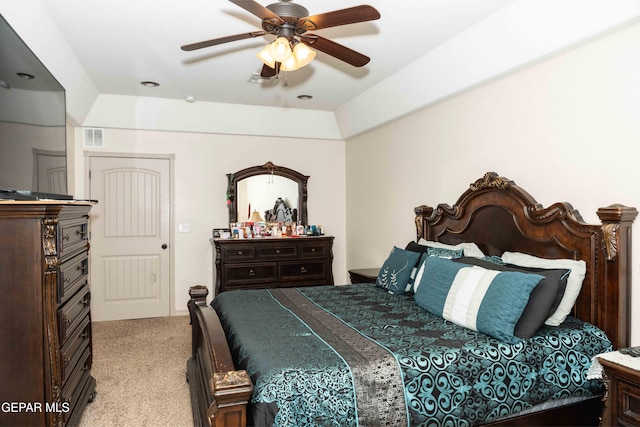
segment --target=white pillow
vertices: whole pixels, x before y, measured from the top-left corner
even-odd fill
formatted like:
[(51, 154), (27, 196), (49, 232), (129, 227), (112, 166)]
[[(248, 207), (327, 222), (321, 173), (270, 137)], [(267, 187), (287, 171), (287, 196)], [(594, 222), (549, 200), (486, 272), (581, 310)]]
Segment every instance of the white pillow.
[(504, 262), (508, 264), (512, 264), (524, 267), (531, 267), (555, 269), (562, 268), (571, 270), (563, 297), (557, 309), (544, 323), (551, 326), (557, 326), (561, 324), (570, 313), (580, 292), (586, 273), (586, 264), (584, 260), (561, 259), (545, 259), (522, 253), (514, 252), (504, 252), (501, 257)]
[(485, 255), (475, 243), (460, 243), (456, 245), (451, 245), (433, 241), (429, 241), (420, 237), (418, 244), (425, 246), (429, 246), (438, 248), (442, 248), (454, 250), (463, 249), (464, 253), (464, 256), (479, 258), (483, 258)]

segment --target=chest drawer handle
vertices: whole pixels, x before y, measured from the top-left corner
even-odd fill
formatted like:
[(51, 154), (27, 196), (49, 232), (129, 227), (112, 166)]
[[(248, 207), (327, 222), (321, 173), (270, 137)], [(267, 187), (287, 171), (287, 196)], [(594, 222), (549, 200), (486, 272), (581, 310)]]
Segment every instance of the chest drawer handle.
[(248, 274), (250, 277), (254, 277), (256, 274), (254, 270), (252, 269), (250, 269), (248, 273)]
[(301, 267), (300, 269), (300, 273), (303, 274), (307, 272), (307, 269), (305, 267)]
[(313, 248), (312, 247), (311, 252), (315, 252), (316, 250), (317, 249)]
[(64, 234), (66, 235), (63, 235), (62, 239), (66, 241), (69, 241), (70, 239), (70, 238), (69, 234)]
[(237, 254), (237, 255), (242, 256), (243, 254), (243, 252), (242, 251), (238, 251)]
[(276, 252), (278, 254), (282, 253), (281, 252), (280, 249), (277, 249)]

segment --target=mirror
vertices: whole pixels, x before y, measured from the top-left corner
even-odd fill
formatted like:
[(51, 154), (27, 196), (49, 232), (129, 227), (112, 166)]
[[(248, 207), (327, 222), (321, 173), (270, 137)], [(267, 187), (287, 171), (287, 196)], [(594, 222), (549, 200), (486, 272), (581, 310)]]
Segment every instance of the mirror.
[(263, 165), (251, 167), (227, 175), (228, 180), (227, 199), (230, 223), (249, 221), (255, 210), (265, 222), (300, 222), (307, 225), (307, 182), (309, 177), (289, 168), (274, 165), (271, 161)]

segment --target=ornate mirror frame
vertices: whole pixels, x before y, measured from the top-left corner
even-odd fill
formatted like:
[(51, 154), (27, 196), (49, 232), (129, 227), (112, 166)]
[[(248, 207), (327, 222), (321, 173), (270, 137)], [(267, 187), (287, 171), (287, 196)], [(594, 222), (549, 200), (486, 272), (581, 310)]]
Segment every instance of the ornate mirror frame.
[(269, 174), (276, 175), (290, 179), (298, 184), (298, 220), (307, 225), (307, 184), (309, 177), (294, 170), (282, 166), (278, 166), (269, 161), (263, 165), (250, 167), (234, 173), (227, 174), (228, 181), (227, 196), (227, 201), (229, 212), (229, 222), (233, 223), (237, 222), (237, 199), (238, 183), (244, 179), (258, 175), (267, 175)]

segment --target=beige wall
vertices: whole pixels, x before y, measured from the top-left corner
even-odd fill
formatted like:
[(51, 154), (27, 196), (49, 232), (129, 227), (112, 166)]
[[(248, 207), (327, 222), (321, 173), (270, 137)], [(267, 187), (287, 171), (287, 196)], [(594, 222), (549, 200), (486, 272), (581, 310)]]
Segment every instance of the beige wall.
[[(247, 167), (264, 164), (268, 161), (288, 167), (310, 176), (308, 184), (308, 218), (311, 223), (324, 225), (327, 233), (336, 237), (334, 245), (334, 277), (337, 284), (347, 283), (345, 225), (345, 178), (344, 143), (340, 141), (219, 135), (210, 134), (116, 129), (105, 129), (106, 152), (120, 152), (174, 155), (174, 210), (172, 215), (175, 298), (175, 308), (177, 312), (185, 311), (189, 285), (206, 284), (212, 290), (213, 276), (212, 248), (209, 242), (213, 228), (228, 226), (228, 212), (226, 204), (227, 174)], [(81, 130), (76, 128), (75, 137), (76, 154), (74, 165), (75, 175), (75, 197), (91, 197), (85, 190), (85, 172)], [(177, 233), (177, 224), (188, 223), (191, 227), (191, 233)]]
[[(640, 208), (640, 166), (640, 24), (636, 24), (507, 76), (385, 126), (350, 139), (346, 144), (347, 194), (347, 266), (351, 268), (376, 266), (382, 264), (393, 244), (402, 245), (415, 237), (412, 208), (421, 204), (454, 203), (468, 185), (488, 171), (494, 171), (515, 181), (545, 206), (560, 201), (569, 201), (580, 211), (587, 222), (597, 222), (596, 209), (614, 203), (620, 203)], [(640, 313), (640, 235), (637, 231), (633, 249), (633, 280), (632, 311)], [(640, 314), (632, 318), (632, 344), (640, 345)]]

